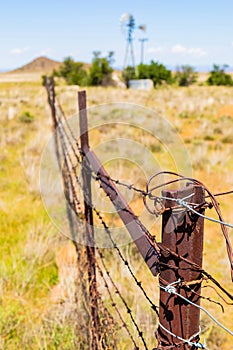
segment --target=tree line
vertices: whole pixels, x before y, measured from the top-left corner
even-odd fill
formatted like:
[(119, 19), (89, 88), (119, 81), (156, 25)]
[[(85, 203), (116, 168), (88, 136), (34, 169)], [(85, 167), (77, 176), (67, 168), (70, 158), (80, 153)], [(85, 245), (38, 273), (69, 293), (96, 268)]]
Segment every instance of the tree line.
[[(87, 67), (82, 63), (76, 61), (70, 57), (65, 58), (59, 69), (53, 71), (52, 76), (64, 79), (68, 85), (91, 86), (105, 86), (114, 85), (114, 81), (112, 76), (114, 59), (114, 52), (109, 52), (107, 56), (102, 56), (100, 51), (95, 51), (93, 54), (92, 64)], [(173, 72), (167, 68), (162, 63), (151, 61), (150, 64), (140, 64), (136, 67), (129, 66), (124, 69), (121, 74), (121, 79), (128, 88), (130, 80), (141, 79), (150, 79), (153, 81), (154, 87), (167, 84), (168, 85), (175, 84), (179, 86), (189, 86), (197, 82), (198, 74), (192, 66), (188, 65), (183, 65), (177, 68), (175, 72)], [(233, 80), (230, 74), (226, 73), (227, 65), (220, 66), (215, 64), (210, 72), (205, 84), (218, 86), (222, 85), (229, 86), (233, 86)]]

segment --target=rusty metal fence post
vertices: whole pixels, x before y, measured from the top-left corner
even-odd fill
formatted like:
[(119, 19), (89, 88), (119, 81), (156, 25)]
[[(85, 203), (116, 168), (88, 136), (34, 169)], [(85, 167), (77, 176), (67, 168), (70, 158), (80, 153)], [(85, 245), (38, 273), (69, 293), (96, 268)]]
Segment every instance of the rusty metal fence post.
[(84, 150), (89, 147), (88, 130), (86, 106), (86, 91), (82, 91), (78, 93), (79, 112), (80, 130), (81, 150), (83, 151), (82, 166), (83, 191), (84, 197), (84, 211), (86, 226), (86, 235), (87, 239), (86, 248), (87, 259), (88, 269), (89, 291), (91, 320), (91, 350), (99, 350), (99, 327), (98, 304), (98, 296), (96, 276), (95, 255), (95, 245), (94, 234), (93, 217), (93, 213), (91, 205), (92, 201), (91, 182), (91, 171), (88, 164), (86, 157), (83, 155), (85, 154)]
[[(162, 245), (177, 254), (170, 254), (168, 250), (162, 250), (161, 263), (161, 271), (159, 279), (160, 286), (165, 287), (178, 281), (181, 282), (173, 285), (176, 289), (177, 293), (188, 299), (197, 305), (200, 305), (201, 285), (201, 273), (192, 268), (188, 263), (177, 257), (180, 256), (186, 258), (202, 267), (203, 241), (204, 219), (195, 214), (191, 213), (183, 208), (183, 210), (166, 210), (163, 215), (162, 222)], [(196, 307), (190, 304), (178, 296), (168, 292), (160, 288), (160, 302), (159, 319), (160, 325), (157, 332), (158, 344), (157, 349), (165, 349), (176, 348), (181, 350), (196, 349), (196, 348), (182, 341), (181, 339), (187, 340), (196, 335), (191, 341), (196, 343), (199, 339), (199, 330), (200, 310)], [(205, 202), (204, 193), (204, 189), (200, 186), (189, 185), (185, 188), (178, 191), (163, 191), (162, 196), (169, 198), (184, 198), (193, 193), (191, 203), (201, 204)], [(165, 204), (166, 209), (177, 206), (177, 202), (166, 199)], [(203, 213), (205, 209), (199, 209)], [(179, 337), (177, 339), (173, 334)]]

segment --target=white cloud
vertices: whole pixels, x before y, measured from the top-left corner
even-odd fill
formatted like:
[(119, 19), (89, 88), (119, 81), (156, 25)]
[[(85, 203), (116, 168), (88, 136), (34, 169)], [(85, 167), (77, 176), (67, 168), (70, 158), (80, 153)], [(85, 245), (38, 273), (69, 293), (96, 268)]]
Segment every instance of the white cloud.
[(199, 57), (207, 55), (207, 52), (201, 48), (190, 48), (188, 52), (188, 53)]
[(188, 50), (183, 46), (178, 44), (176, 45), (174, 45), (171, 49), (172, 53), (184, 53)]
[(176, 44), (171, 48), (171, 52), (175, 54), (186, 54), (198, 57), (204, 56), (208, 53), (206, 51), (201, 48), (195, 47), (197, 48), (189, 48), (182, 46), (184, 45)]
[(43, 50), (38, 53), (38, 56), (45, 56), (49, 54), (51, 54), (51, 49), (49, 48), (47, 48)]
[(156, 47), (151, 47), (148, 49), (148, 53), (162, 53), (164, 50), (164, 48), (160, 46)]
[(16, 55), (21, 55), (26, 52), (29, 51), (29, 47), (25, 47), (23, 48), (15, 48), (10, 51), (11, 54)]

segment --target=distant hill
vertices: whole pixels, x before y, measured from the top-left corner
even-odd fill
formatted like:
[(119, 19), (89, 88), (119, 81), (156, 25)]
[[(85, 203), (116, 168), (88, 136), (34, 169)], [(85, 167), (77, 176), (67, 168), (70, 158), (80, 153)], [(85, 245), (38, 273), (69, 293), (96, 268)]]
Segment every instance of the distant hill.
[(53, 70), (59, 68), (61, 64), (61, 62), (56, 61), (43, 56), (42, 56), (35, 59), (29, 63), (17, 69), (11, 71), (8, 73), (36, 73), (47, 74), (52, 73)]

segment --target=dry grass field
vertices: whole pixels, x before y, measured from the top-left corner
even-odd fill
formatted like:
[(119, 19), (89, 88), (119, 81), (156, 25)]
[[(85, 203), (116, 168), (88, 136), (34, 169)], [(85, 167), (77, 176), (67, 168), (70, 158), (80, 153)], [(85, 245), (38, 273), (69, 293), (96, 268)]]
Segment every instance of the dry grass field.
[[(0, 315), (0, 349), (8, 350), (19, 349), (83, 349), (81, 342), (75, 334), (76, 318), (74, 300), (75, 263), (72, 248), (64, 248), (69, 242), (52, 223), (43, 205), (40, 194), (39, 183), (40, 160), (44, 149), (51, 136), (52, 126), (46, 94), (38, 76), (13, 75), (1, 74), (0, 79), (0, 187), (1, 191), (0, 206)], [(202, 181), (214, 193), (233, 189), (233, 99), (232, 88), (222, 87), (193, 86), (188, 88), (164, 87), (149, 92), (112, 88), (87, 88), (88, 107), (112, 103), (126, 103), (140, 105), (160, 116), (167, 119), (180, 137), (191, 159), (193, 177)], [(109, 258), (110, 270), (118, 282), (121, 290), (130, 304), (138, 322), (144, 331), (150, 348), (156, 345), (154, 334), (156, 327), (155, 315), (150, 311), (141, 294), (130, 282), (128, 273), (119, 261)], [(204, 268), (220, 281), (223, 286), (233, 293), (233, 285), (230, 279), (230, 270), (223, 236), (218, 225), (206, 222), (205, 231)], [(138, 277), (145, 285), (149, 295), (158, 304), (158, 280), (153, 278), (131, 244), (123, 249)], [(210, 350), (231, 350), (233, 346), (233, 339), (211, 321), (206, 315), (202, 313), (203, 334)], [(120, 137), (129, 137), (130, 132), (133, 140), (150, 150), (164, 170), (170, 170), (171, 164), (165, 160), (166, 148), (153, 146), (153, 138), (146, 138), (140, 133), (119, 129)], [(59, 85), (56, 91), (68, 117), (77, 112), (77, 95), (78, 87)], [(203, 299), (202, 304), (220, 321), (232, 330), (233, 326), (233, 306), (224, 304), (225, 312), (216, 304)], [(127, 163), (122, 163), (114, 168), (114, 176), (141, 186), (136, 180), (137, 176)], [(225, 221), (233, 223), (231, 204), (233, 194), (219, 198)], [(100, 144), (102, 140), (110, 140), (119, 130), (108, 130), (104, 139), (104, 131), (96, 130), (91, 134), (90, 143), (94, 145)], [(131, 349), (125, 331), (119, 331), (118, 337), (122, 339), (120, 349)], [(203, 295), (216, 300), (220, 300), (212, 288), (203, 288)], [(140, 211), (141, 205), (138, 200), (133, 204), (136, 210)], [(206, 215), (216, 217), (213, 209), (206, 211)], [(159, 229), (152, 228), (159, 241)], [(228, 231), (233, 245), (232, 230)], [(61, 266), (68, 266), (65, 270), (61, 271)], [(104, 293), (104, 288), (100, 284), (100, 290)]]

